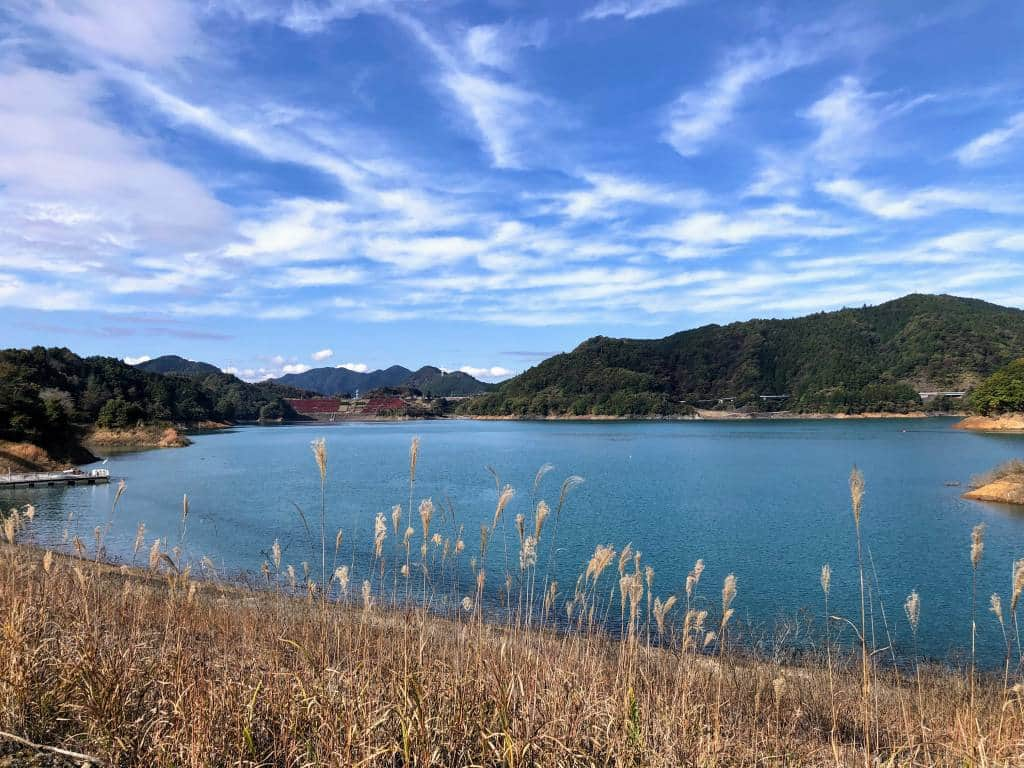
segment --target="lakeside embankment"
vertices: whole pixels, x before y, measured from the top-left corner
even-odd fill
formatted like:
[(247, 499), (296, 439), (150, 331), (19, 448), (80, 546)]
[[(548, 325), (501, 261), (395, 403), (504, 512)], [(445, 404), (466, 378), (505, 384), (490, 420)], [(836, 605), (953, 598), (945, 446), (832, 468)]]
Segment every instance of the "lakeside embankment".
[[(94, 764), (126, 766), (239, 764), (288, 765), (295, 763), (379, 766), (528, 765), (654, 766), (775, 764), (785, 754), (786, 764), (855, 766), (865, 764), (960, 766), (966, 761), (1009, 767), (1024, 757), (1024, 687), (999, 675), (968, 676), (951, 668), (921, 664), (904, 673), (830, 648), (797, 663), (782, 663), (785, 653), (753, 659), (726, 651), (712, 656), (699, 652), (706, 634), (726, 627), (702, 611), (687, 612), (688, 631), (680, 638), (663, 618), (673, 607), (657, 600), (655, 620), (644, 626), (637, 587), (629, 588), (626, 640), (588, 629), (566, 635), (517, 623), (490, 625), (459, 604), (442, 617), (415, 604), (393, 609), (377, 584), (349, 585), (347, 570), (331, 582), (332, 595), (352, 592), (352, 602), (322, 603), (317, 589), (274, 564), (261, 592), (220, 582), (208, 563), (195, 565), (196, 578), (159, 545), (149, 550), (149, 567), (120, 566), (5, 543), (0, 546), (0, 611), (7, 617), (0, 652), (0, 729), (34, 743), (90, 755)], [(587, 614), (606, 592), (615, 552), (591, 564), (579, 607)], [(735, 593), (726, 589), (726, 609)]]
[(783, 411), (775, 412), (755, 412), (725, 411), (698, 409), (693, 414), (663, 415), (558, 415), (536, 416), (504, 415), (477, 415), (459, 414), (447, 418), (490, 421), (689, 421), (788, 420), (848, 420), (871, 419), (918, 419), (962, 415), (943, 412), (919, 412), (903, 413), (899, 412), (823, 413)]
[(963, 494), (964, 498), (979, 501), (1024, 505), (1024, 460), (1012, 460), (982, 475), (972, 479), (971, 490)]
[(192, 442), (175, 427), (164, 425), (140, 425), (132, 428), (117, 429), (97, 428), (88, 433), (83, 442), (87, 448), (107, 448), (130, 449), (162, 448), (185, 447)]
[(20, 472), (59, 471), (72, 467), (71, 463), (54, 459), (47, 451), (40, 447), (31, 443), (0, 440), (0, 472)]
[(995, 416), (988, 416), (972, 415), (966, 417), (956, 425), (956, 428), (965, 430), (999, 432), (1003, 431), (1014, 432), (1024, 432), (1024, 413), (1008, 413)]

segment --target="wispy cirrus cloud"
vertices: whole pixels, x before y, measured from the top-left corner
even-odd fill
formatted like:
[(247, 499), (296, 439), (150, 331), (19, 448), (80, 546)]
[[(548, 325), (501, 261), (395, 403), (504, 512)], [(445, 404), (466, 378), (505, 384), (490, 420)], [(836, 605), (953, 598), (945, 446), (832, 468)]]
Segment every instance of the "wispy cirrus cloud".
[(1024, 112), (1018, 112), (1007, 119), (1003, 126), (984, 133), (962, 146), (955, 152), (955, 156), (961, 164), (970, 166), (982, 164), (1001, 155), (1010, 150), (1014, 143), (1024, 139)]
[(630, 207), (635, 205), (668, 208), (697, 207), (707, 198), (701, 190), (672, 187), (606, 173), (583, 172), (580, 179), (587, 184), (582, 188), (554, 195), (559, 204), (558, 211), (572, 219), (600, 218), (611, 218), (628, 214)]
[(598, 20), (613, 17), (621, 17), (627, 20), (633, 20), (683, 7), (689, 4), (691, 0), (602, 0), (581, 14), (581, 19), (586, 20)]
[(548, 24), (542, 21), (528, 24), (518, 24), (507, 22), (503, 24), (488, 24), (471, 27), (465, 35), (463, 43), (468, 58), (475, 64), (507, 72), (514, 72), (518, 55), (523, 49), (540, 47), (546, 41), (548, 33)]
[(749, 88), (816, 60), (821, 53), (794, 38), (775, 45), (764, 41), (732, 51), (726, 58), (716, 75), (703, 87), (682, 92), (666, 111), (663, 139), (681, 155), (688, 157), (696, 155), (732, 120), (735, 112)]
[(1024, 208), (1024, 200), (1019, 194), (989, 193), (945, 187), (930, 187), (912, 190), (892, 191), (883, 188), (871, 187), (855, 179), (840, 178), (818, 183), (817, 188), (829, 196), (883, 219), (913, 219), (931, 216), (950, 210), (975, 210), (1001, 214), (1020, 213)]
[(799, 238), (824, 239), (848, 236), (856, 232), (856, 228), (846, 224), (838, 223), (819, 211), (802, 208), (789, 204), (780, 204), (768, 207), (753, 209), (731, 214), (718, 211), (702, 211), (685, 216), (669, 224), (653, 228), (648, 234), (652, 237), (675, 242), (683, 249), (679, 252), (669, 252), (670, 256), (685, 258), (703, 254), (715, 248), (742, 245), (757, 241)]
[[(510, 62), (510, 48), (519, 46), (500, 41), (502, 35), (510, 35), (508, 31), (493, 28), (484, 33), (470, 29), (461, 46), (447, 46), (415, 17), (393, 10), (389, 16), (407, 30), (430, 54), (440, 69), (439, 82), (471, 121), (494, 165), (499, 168), (520, 168), (527, 164), (523, 143), (535, 140), (547, 119), (542, 109), (549, 112), (556, 108), (552, 101), (506, 78), (499, 78), (478, 69), (481, 63), (493, 67), (496, 60), (507, 68)], [(469, 57), (462, 56), (462, 50), (469, 50)]]
[[(1013, 300), (1024, 245), (1017, 191), (1003, 159), (1018, 147), (1020, 108), (998, 35), (973, 34), (988, 47), (975, 46), (952, 78), (940, 43), (931, 44), (916, 16), (893, 5), (846, 9), (817, 20), (788, 5), (734, 18), (725, 30), (715, 4), (652, 0), (592, 0), (578, 5), (440, 4), (414, 0), (220, 1), (150, 0), (127, 4), (15, 0), (1, 11), (0, 118), (0, 295), (18, 344), (57, 343), (83, 326), (82, 343), (166, 335), (255, 379), (280, 374), (285, 367), (352, 359), (351, 368), (416, 362), (431, 349), (476, 371), (513, 370), (523, 361), (494, 349), (567, 348), (593, 333), (656, 334), (695, 324), (889, 298), (911, 290), (950, 290)], [(316, 360), (309, 348), (286, 349), (280, 360), (258, 359), (271, 330), (299, 340), (321, 338), (325, 321), (339, 333), (329, 341), (337, 356)], [(965, 145), (963, 116), (978, 110), (953, 92), (998, 93), (983, 103), (991, 120)], [(895, 40), (912, 40), (921, 64), (910, 72)], [(70, 318), (42, 329), (36, 314), (64, 311)], [(955, 23), (985, 27), (981, 15), (966, 13)]]
[(120, 61), (151, 66), (165, 66), (184, 56), (200, 53), (203, 41), (194, 13), (194, 6), (186, 0), (133, 0), (130, 7), (98, 0), (79, 0), (75, 3), (41, 2), (30, 13), (34, 22), (48, 29), (75, 47), (83, 47), (112, 57)]

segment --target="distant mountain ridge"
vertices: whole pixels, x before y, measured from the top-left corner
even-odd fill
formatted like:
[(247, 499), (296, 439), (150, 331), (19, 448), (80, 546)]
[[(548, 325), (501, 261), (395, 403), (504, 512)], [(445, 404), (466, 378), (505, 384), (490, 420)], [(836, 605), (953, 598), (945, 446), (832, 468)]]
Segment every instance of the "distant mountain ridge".
[(407, 387), (415, 388), (427, 395), (437, 397), (451, 397), (481, 394), (492, 390), (496, 386), (478, 380), (468, 374), (458, 371), (446, 373), (440, 369), (432, 366), (424, 366), (416, 371), (397, 365), (386, 369), (367, 372), (360, 372), (345, 368), (325, 367), (312, 369), (303, 373), (285, 375), (272, 381), (285, 385), (297, 387), (326, 395), (352, 395), (358, 391), (364, 394), (375, 389)]
[(165, 374), (178, 374), (191, 376), (223, 373), (220, 368), (209, 363), (193, 361), (176, 355), (165, 355), (139, 363), (133, 366), (140, 370), (152, 373)]
[(707, 325), (659, 339), (617, 339), (598, 336), (584, 342), (571, 352), (556, 355), (501, 385), (494, 392), (465, 404), (462, 411), (469, 414), (536, 416), (565, 415), (666, 415), (692, 413), (695, 407), (745, 407), (757, 410), (785, 409), (806, 412), (860, 412), (872, 410), (922, 410), (921, 391), (968, 391), (999, 367), (1024, 354), (1024, 311), (973, 299), (942, 295), (913, 294), (881, 305), (819, 313), (792, 319), (757, 319), (725, 325)]

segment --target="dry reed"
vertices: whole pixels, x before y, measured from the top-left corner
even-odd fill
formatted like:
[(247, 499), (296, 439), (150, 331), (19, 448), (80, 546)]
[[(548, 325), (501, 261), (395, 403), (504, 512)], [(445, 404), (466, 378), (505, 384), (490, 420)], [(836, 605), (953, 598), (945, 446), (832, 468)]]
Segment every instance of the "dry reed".
[[(377, 565), (362, 573), (354, 564), (336, 565), (326, 582), (325, 513), (321, 515), (322, 580), (302, 562), (302, 578), (275, 541), (263, 566), (263, 589), (219, 581), (211, 564), (201, 561), (208, 580), (193, 579), (181, 537), (175, 561), (153, 540), (147, 570), (80, 563), (84, 548), (73, 543), (71, 553), (39, 552), (16, 543), (32, 525), (32, 516), (16, 510), (3, 518), (6, 544), (0, 558), (0, 729), (37, 743), (93, 754), (109, 765), (194, 767), (212, 765), (514, 766), (965, 765), (1013, 766), (1024, 762), (1024, 683), (1010, 679), (1018, 603), (1024, 586), (1024, 559), (1012, 564), (1009, 609), (996, 594), (989, 601), (1007, 646), (1004, 680), (976, 670), (972, 652), (969, 704), (963, 695), (968, 683), (954, 668), (921, 663), (916, 653), (921, 600), (914, 590), (903, 606), (914, 639), (913, 689), (902, 667), (878, 665), (870, 654), (861, 540), (864, 477), (855, 469), (850, 481), (860, 576), (860, 624), (828, 615), (834, 575), (828, 563), (820, 571), (826, 627), (823, 651), (786, 664), (732, 640), (738, 580), (731, 572), (722, 583), (720, 606), (709, 612), (698, 592), (705, 562), (699, 559), (683, 584), (668, 586), (669, 595), (655, 595), (655, 572), (631, 546), (598, 545), (566, 595), (550, 580), (533, 596), (540, 548), (557, 549), (557, 520), (576, 481), (564, 483), (554, 512), (543, 499), (531, 498), (532, 522), (518, 514), (519, 562), (500, 572), (500, 554), (486, 552), (513, 499), (512, 488), (497, 483), (498, 503), (481, 532), (480, 553), (467, 564), (474, 577), (466, 595), (457, 581), (464, 544), (453, 516), (426, 498), (419, 505), (422, 540), (417, 563), (411, 552), (412, 526), (402, 529), (402, 505), (390, 512), (395, 547), (386, 549), (388, 518), (376, 513), (369, 548)], [(858, 628), (859, 654), (835, 642), (828, 626), (835, 619)], [(326, 446), (313, 444), (325, 509)], [(409, 600), (410, 565), (423, 571), (422, 594)], [(418, 439), (410, 449), (410, 520), (419, 446)], [(984, 540), (972, 534), (972, 572), (976, 577)], [(621, 614), (618, 637), (607, 620), (613, 601)], [(534, 480), (535, 498), (549, 469), (545, 464)], [(672, 610), (685, 594), (685, 609), (677, 617)], [(140, 550), (145, 529), (140, 527), (133, 552)], [(531, 621), (535, 598), (542, 620)], [(498, 569), (489, 588), (487, 567)]]

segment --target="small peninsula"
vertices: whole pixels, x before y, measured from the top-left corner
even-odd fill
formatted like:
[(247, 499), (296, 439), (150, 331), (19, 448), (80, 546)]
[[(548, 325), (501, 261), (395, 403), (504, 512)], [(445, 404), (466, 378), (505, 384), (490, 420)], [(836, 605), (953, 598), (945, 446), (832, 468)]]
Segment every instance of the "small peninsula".
[(971, 483), (971, 489), (962, 496), (968, 499), (979, 501), (1024, 505), (1024, 461), (1017, 459), (1005, 463), (988, 473), (973, 479)]

